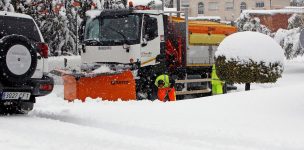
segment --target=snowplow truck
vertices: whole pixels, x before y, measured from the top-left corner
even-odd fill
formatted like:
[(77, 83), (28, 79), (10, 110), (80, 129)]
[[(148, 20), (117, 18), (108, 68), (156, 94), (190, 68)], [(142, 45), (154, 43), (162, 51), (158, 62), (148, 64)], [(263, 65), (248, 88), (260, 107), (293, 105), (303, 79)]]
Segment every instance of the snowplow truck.
[[(173, 14), (184, 14), (184, 12), (166, 12), (158, 10), (135, 10), (131, 9), (111, 10), (91, 10), (86, 12), (86, 17), (80, 31), (82, 45), (81, 56), (82, 65), (81, 68), (83, 72), (91, 72), (103, 66), (109, 67), (111, 71), (105, 72), (96, 72), (103, 75), (98, 80), (99, 87), (106, 85), (96, 96), (85, 95), (93, 98), (100, 97), (104, 99), (118, 98), (124, 100), (132, 99), (129, 93), (134, 93), (134, 99), (148, 99), (152, 100), (157, 98), (157, 88), (154, 84), (156, 77), (162, 74), (168, 74), (175, 82), (176, 94), (178, 99), (184, 99), (184, 95), (199, 95), (197, 96), (211, 95), (210, 75), (212, 70), (213, 58), (212, 54), (221, 40), (228, 35), (236, 32), (236, 28), (231, 26), (202, 21), (203, 22), (195, 21), (189, 23), (186, 11), (185, 18), (173, 17)], [(117, 80), (119, 74), (131, 72), (133, 81)], [(119, 84), (127, 84), (130, 86), (121, 86), (114, 88), (110, 88)], [(92, 81), (90, 84), (97, 84), (91, 76)], [(115, 84), (105, 84), (102, 82), (110, 82)], [(129, 96), (125, 97), (123, 93), (128, 93)], [(86, 90), (91, 92), (95, 90)]]

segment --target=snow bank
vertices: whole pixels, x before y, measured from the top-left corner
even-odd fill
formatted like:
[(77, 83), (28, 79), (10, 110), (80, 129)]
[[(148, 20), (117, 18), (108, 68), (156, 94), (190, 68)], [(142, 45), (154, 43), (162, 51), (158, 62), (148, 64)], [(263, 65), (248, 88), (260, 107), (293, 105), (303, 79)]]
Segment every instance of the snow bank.
[[(97, 149), (101, 147), (104, 149), (131, 149), (135, 150), (150, 149), (156, 149), (165, 150), (169, 149), (182, 150), (197, 150), (201, 149), (220, 150), (281, 150), (295, 150), (304, 148), (304, 132), (303, 109), (304, 103), (301, 92), (293, 90), (294, 88), (299, 89), (304, 89), (304, 84), (300, 85), (277, 88), (235, 93), (225, 95), (201, 98), (187, 101), (180, 101), (172, 103), (163, 103), (156, 101), (106, 102), (108, 101), (89, 100), (85, 103), (78, 102), (72, 103), (68, 103), (55, 95), (51, 95), (40, 100), (35, 109), (26, 119), (30, 122), (34, 122), (34, 124), (25, 124), (20, 127), (16, 126), (25, 120), (19, 119), (12, 119), (6, 122), (1, 122), (0, 128), (0, 132), (9, 137), (21, 136), (27, 142), (22, 142), (21, 138), (14, 139), (15, 143), (4, 145), (10, 149), (28, 143), (32, 144), (25, 145), (35, 150), (40, 148), (45, 150), (63, 148), (78, 150), (83, 149)], [(27, 136), (26, 132), (20, 132), (21, 128), (26, 128), (31, 134)], [(4, 138), (9, 144), (13, 141), (12, 139)], [(34, 146), (39, 144), (39, 148)], [(80, 140), (82, 144), (78, 144)]]
[(64, 60), (65, 58), (69, 61), (67, 61), (67, 66), (66, 68), (71, 69), (80, 70), (81, 60), (81, 56), (59, 56), (57, 57), (49, 57), (48, 60), (48, 70), (50, 71), (56, 69), (63, 69), (65, 68), (64, 64)]
[[(49, 57), (48, 60), (48, 70), (51, 71), (55, 69), (66, 69), (80, 71), (81, 59), (81, 57), (79, 56), (59, 56), (57, 57)], [(49, 76), (53, 77), (54, 81), (56, 85), (62, 85), (63, 83), (62, 77), (56, 76), (58, 75), (49, 74)], [(67, 67), (64, 66), (64, 59), (67, 59)]]
[(284, 52), (283, 50), (278, 43), (277, 43), (270, 37), (266, 35), (260, 33), (247, 31), (248, 32), (241, 32), (235, 33), (229, 36), (223, 40), (220, 44), (216, 53), (216, 57), (221, 56), (225, 56), (227, 60), (228, 59), (233, 59), (242, 62), (246, 62), (251, 59), (258, 62), (261, 61), (268, 63), (283, 62), (284, 60)]
[(93, 71), (93, 73), (99, 74), (100, 73), (110, 73), (114, 71), (112, 70), (111, 70), (109, 66), (103, 65)]

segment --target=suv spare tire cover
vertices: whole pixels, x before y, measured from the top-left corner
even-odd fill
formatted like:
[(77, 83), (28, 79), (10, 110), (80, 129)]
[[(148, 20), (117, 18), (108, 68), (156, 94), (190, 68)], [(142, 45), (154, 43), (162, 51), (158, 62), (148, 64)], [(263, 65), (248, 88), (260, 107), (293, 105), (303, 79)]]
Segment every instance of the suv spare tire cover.
[(0, 79), (3, 83), (14, 84), (22, 84), (29, 80), (31, 78), (35, 71), (37, 66), (37, 52), (36, 48), (32, 45), (30, 40), (24, 36), (18, 35), (11, 35), (3, 37), (0, 41)]

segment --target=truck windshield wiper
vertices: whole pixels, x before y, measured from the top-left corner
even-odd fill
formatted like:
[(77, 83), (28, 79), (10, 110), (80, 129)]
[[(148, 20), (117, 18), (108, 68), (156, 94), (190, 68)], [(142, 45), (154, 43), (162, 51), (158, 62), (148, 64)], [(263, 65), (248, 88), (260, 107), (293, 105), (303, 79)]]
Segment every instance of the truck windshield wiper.
[(88, 44), (96, 45), (102, 43), (97, 39), (87, 39), (83, 41)]
[(126, 36), (121, 32), (114, 29), (115, 28), (109, 27), (108, 28), (122, 36), (124, 40), (124, 44), (129, 44), (129, 43)]

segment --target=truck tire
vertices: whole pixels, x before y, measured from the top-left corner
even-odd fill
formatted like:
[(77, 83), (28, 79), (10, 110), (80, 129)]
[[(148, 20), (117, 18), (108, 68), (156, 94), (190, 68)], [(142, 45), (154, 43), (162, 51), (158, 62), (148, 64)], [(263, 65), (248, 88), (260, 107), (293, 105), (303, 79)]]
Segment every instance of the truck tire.
[(24, 83), (30, 79), (34, 73), (36, 69), (37, 65), (37, 52), (36, 48), (34, 48), (29, 39), (23, 36), (17, 35), (11, 35), (3, 38), (2, 39), (0, 43), (0, 81), (4, 83), (5, 84), (16, 85), (20, 85)]

